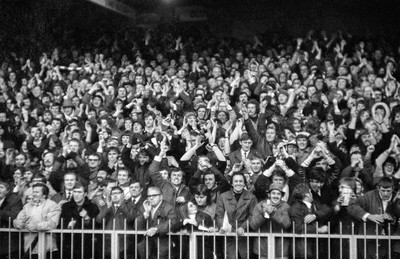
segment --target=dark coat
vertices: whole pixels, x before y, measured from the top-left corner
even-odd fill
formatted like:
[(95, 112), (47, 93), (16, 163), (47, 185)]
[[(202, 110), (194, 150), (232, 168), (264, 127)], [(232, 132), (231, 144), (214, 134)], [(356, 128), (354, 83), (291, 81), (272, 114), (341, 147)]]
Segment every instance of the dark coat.
[(83, 209), (87, 211), (88, 215), (90, 218), (90, 220), (84, 221), (84, 225), (83, 227), (86, 229), (91, 229), (93, 221), (99, 213), (99, 210), (97, 206), (89, 201), (86, 197), (85, 200), (81, 208), (80, 209), (74, 200), (69, 201), (62, 205), (61, 212), (61, 218), (59, 227), (61, 227), (61, 221), (63, 221), (63, 227), (66, 228), (69, 222), (73, 219), (77, 221), (74, 227), (74, 229), (82, 229), (82, 217), (79, 214)]
[[(23, 205), (20, 197), (16, 194), (12, 193), (8, 193), (5, 198), (0, 208), (0, 227), (5, 228), (11, 228), (13, 220), (17, 217), (18, 213), (22, 210)], [(4, 255), (8, 253), (9, 236), (8, 233), (0, 233), (0, 243), (4, 249), (0, 249), (0, 255)], [(18, 233), (11, 233), (11, 252), (15, 252), (19, 250), (18, 247)]]
[[(380, 214), (387, 213), (395, 217), (395, 203), (390, 200), (385, 211), (383, 209), (382, 201), (379, 195), (379, 190), (373, 190), (368, 192), (363, 196), (359, 197), (355, 202), (349, 205), (348, 209), (348, 213), (356, 219), (363, 222), (363, 217), (366, 213), (375, 214)], [(383, 224), (379, 224), (377, 229), (376, 223), (366, 220), (366, 234), (376, 235), (380, 235), (384, 230), (388, 235), (388, 230), (390, 222), (386, 222)], [(356, 234), (364, 234), (364, 224), (360, 224)], [(393, 232), (394, 228), (393, 224), (390, 228)], [(375, 231), (378, 230), (378, 232)]]
[(237, 228), (241, 227), (246, 230), (247, 228), (247, 223), (253, 210), (257, 203), (256, 197), (248, 191), (244, 190), (241, 196), (237, 202), (232, 190), (230, 190), (221, 194), (217, 202), (216, 215), (216, 223), (219, 228), (221, 228), (223, 224), (224, 215), (226, 210), (229, 222), (232, 226), (232, 230), (236, 231)]
[(163, 179), (160, 173), (159, 174), (160, 166), (160, 162), (154, 160), (151, 164), (149, 169), (151, 180), (152, 178), (153, 183), (155, 186), (160, 188), (162, 192), (164, 200), (168, 202), (174, 206), (175, 208), (176, 204), (176, 198), (182, 195), (185, 199), (185, 201), (189, 201), (191, 197), (191, 193), (188, 187), (186, 186), (182, 183), (180, 187), (177, 190), (170, 181)]
[[(291, 224), (291, 220), (289, 214), (289, 210), (290, 206), (285, 202), (282, 201), (279, 205), (276, 206), (276, 210), (272, 213), (271, 212), (270, 218), (265, 218), (263, 209), (262, 208), (262, 204), (266, 201), (260, 201), (255, 207), (252, 214), (250, 221), (250, 226), (253, 230), (258, 231), (258, 230), (262, 233), (268, 233), (272, 230), (273, 233), (287, 232)], [(275, 257), (278, 258), (282, 256), (287, 258), (289, 250), (289, 243), (286, 239), (277, 238), (275, 241)], [(261, 256), (268, 257), (268, 238), (259, 238), (261, 240), (255, 239), (253, 245), (253, 252)]]
[[(289, 210), (289, 214), (291, 218), (295, 225), (295, 233), (304, 235), (305, 233), (316, 234), (317, 232), (317, 222), (319, 227), (321, 227), (323, 222), (328, 218), (331, 213), (331, 209), (327, 206), (322, 204), (312, 204), (311, 211), (303, 201), (296, 200)], [(305, 254), (305, 238), (297, 238), (295, 243), (296, 249), (296, 256), (303, 257), (311, 257), (315, 256), (316, 249), (315, 245), (315, 240), (307, 239), (307, 254)], [(315, 214), (317, 218), (316, 220), (308, 224), (305, 224), (304, 219), (307, 214)]]
[[(169, 231), (170, 227), (178, 222), (177, 216), (174, 208), (168, 201), (163, 200), (155, 212), (153, 217), (149, 216), (146, 220), (143, 215), (144, 210), (143, 206), (140, 208), (138, 217), (137, 218), (137, 222), (139, 230), (147, 230), (153, 227), (157, 227), (157, 232), (155, 236), (149, 237), (146, 243), (146, 239), (144, 239), (138, 244), (138, 251), (141, 258), (168, 258), (168, 251), (173, 248), (169, 244), (169, 239), (167, 235)], [(150, 255), (146, 255), (146, 246), (148, 249)]]

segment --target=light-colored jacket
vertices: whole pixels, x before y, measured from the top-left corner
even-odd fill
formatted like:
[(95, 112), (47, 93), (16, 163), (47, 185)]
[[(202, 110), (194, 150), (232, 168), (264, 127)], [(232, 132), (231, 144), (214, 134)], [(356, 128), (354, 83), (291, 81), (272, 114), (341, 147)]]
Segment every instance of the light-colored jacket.
[[(18, 229), (26, 229), (27, 222), (35, 224), (35, 231), (46, 231), (51, 230), (56, 228), (59, 222), (61, 213), (61, 207), (55, 202), (46, 198), (39, 206), (39, 210), (35, 207), (37, 206), (30, 202), (26, 204), (13, 222), (14, 227)], [(46, 251), (53, 251), (57, 250), (55, 235), (46, 234)], [(24, 234), (24, 248), (25, 252), (29, 248), (36, 237), (38, 233), (33, 232)], [(38, 254), (37, 246), (32, 247), (32, 254)], [(38, 217), (41, 220), (37, 221)], [(32, 215), (35, 213), (37, 215)]]

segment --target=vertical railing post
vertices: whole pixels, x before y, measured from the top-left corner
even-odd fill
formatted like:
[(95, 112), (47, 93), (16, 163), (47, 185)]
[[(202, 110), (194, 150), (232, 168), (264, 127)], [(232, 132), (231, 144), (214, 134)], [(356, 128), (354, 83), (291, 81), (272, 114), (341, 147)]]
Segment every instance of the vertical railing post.
[(350, 259), (357, 259), (357, 235), (356, 237), (354, 228), (355, 226), (353, 222), (352, 225), (352, 231), (351, 236), (349, 240), (349, 247)]
[(118, 259), (119, 257), (119, 253), (118, 234), (116, 234), (116, 222), (114, 218), (113, 220), (113, 230), (110, 237), (111, 239), (111, 259)]
[[(38, 253), (38, 259), (46, 259), (46, 233), (44, 232), (38, 232), (38, 241), (37, 245)], [(54, 243), (53, 245), (55, 245)]]
[[(190, 249), (189, 254), (189, 258), (196, 259), (197, 259), (197, 238), (196, 234), (192, 232), (189, 237), (189, 247)], [(203, 244), (203, 248), (201, 249), (204, 249), (204, 241)], [(205, 249), (209, 249), (211, 248), (207, 248)]]
[(263, 235), (268, 235), (268, 254), (273, 256), (271, 256), (271, 258), (275, 258), (275, 238), (274, 234), (270, 232), (271, 233), (265, 234), (267, 233), (263, 233)]

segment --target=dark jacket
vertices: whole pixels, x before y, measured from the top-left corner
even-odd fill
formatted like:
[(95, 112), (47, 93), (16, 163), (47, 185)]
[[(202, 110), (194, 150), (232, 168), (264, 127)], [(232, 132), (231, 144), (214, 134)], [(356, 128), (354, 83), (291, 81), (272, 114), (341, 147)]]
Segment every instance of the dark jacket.
[(233, 190), (230, 190), (222, 194), (221, 194), (217, 202), (216, 215), (216, 223), (219, 228), (223, 227), (223, 223), (225, 212), (226, 210), (229, 222), (232, 226), (232, 230), (236, 231), (237, 228), (241, 227), (246, 230), (247, 228), (247, 222), (250, 218), (252, 212), (257, 203), (256, 197), (245, 189), (237, 202), (234, 196)]
[(99, 213), (99, 210), (97, 206), (89, 201), (86, 196), (84, 203), (80, 208), (77, 204), (76, 204), (74, 200), (69, 201), (62, 205), (61, 212), (61, 216), (60, 223), (59, 227), (61, 227), (61, 222), (63, 222), (63, 228), (66, 228), (72, 219), (76, 220), (76, 225), (75, 223), (74, 229), (82, 229), (82, 219), (83, 219), (79, 214), (82, 210), (86, 210), (90, 219), (88, 220), (83, 220), (84, 224), (83, 228), (87, 229), (91, 229), (93, 221)]

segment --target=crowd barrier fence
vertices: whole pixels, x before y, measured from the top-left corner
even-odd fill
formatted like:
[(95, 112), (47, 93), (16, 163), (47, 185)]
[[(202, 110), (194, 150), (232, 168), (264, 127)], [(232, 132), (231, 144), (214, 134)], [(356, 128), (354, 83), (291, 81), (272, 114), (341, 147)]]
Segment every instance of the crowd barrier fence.
[[(292, 258), (299, 257), (299, 249), (303, 250), (303, 255), (309, 255), (313, 258), (320, 259), (353, 259), (366, 258), (367, 250), (374, 246), (377, 257), (380, 249), (388, 250), (387, 259), (395, 259), (391, 253), (394, 243), (400, 244), (400, 235), (390, 235), (390, 224), (388, 234), (378, 234), (378, 224), (374, 235), (365, 234), (355, 235), (354, 224), (350, 234), (343, 234), (341, 223), (339, 233), (329, 233), (324, 234), (314, 233), (296, 234), (294, 224), (288, 232), (272, 233), (246, 231), (243, 236), (239, 236), (235, 233), (228, 233), (197, 231), (180, 231), (176, 233), (170, 232), (163, 236), (148, 237), (145, 230), (130, 230), (125, 221), (123, 229), (117, 230), (115, 220), (112, 229), (107, 229), (103, 220), (102, 229), (94, 228), (94, 221), (92, 229), (77, 229), (63, 228), (63, 223), (61, 228), (47, 231), (33, 232), (13, 228), (10, 220), (8, 228), (0, 228), (0, 258), (21, 258), (25, 259), (32, 258), (32, 247), (28, 248), (30, 252), (26, 257), (26, 251), (23, 250), (24, 236), (29, 235), (38, 235), (36, 247), (38, 259), (65, 259), (108, 258), (112, 259), (135, 258), (141, 258), (138, 246), (140, 242), (144, 242), (144, 258), (160, 258), (192, 259), (207, 258), (211, 254), (211, 258), (227, 258), (228, 240), (233, 241), (236, 256), (238, 254), (239, 242), (244, 242), (249, 249), (253, 243), (259, 250), (246, 249), (247, 259), (251, 253), (261, 255), (262, 243), (267, 245), (268, 255), (274, 255), (267, 258)], [(58, 250), (56, 254), (46, 252), (46, 242), (53, 237), (57, 240)], [(160, 252), (160, 244), (167, 241), (168, 255), (162, 256)], [(288, 255), (281, 254), (277, 256), (277, 250), (284, 251), (287, 246)], [(149, 245), (150, 241), (156, 243), (156, 248)], [(155, 256), (150, 257), (148, 253), (153, 254), (156, 250)], [(366, 224), (364, 224), (364, 233), (366, 233)], [(297, 246), (301, 240), (302, 247)]]

